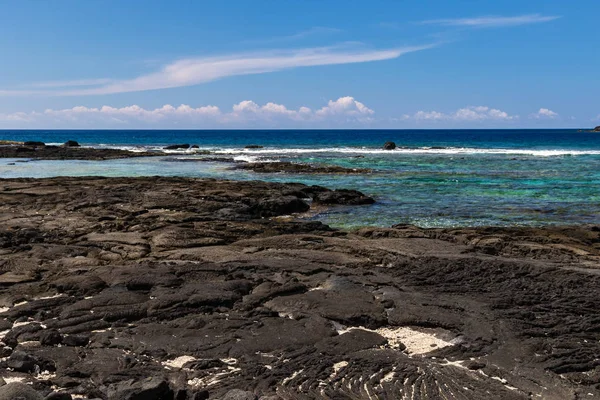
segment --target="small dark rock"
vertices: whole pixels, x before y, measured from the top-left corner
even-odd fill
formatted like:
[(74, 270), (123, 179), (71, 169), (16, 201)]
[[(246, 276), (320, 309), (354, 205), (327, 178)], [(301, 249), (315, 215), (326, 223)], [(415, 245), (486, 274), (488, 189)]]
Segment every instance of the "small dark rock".
[(23, 143), (23, 145), (28, 146), (40, 147), (45, 146), (45, 144), (44, 142), (36, 141), (27, 141)]
[(34, 371), (36, 364), (36, 360), (32, 357), (24, 352), (20, 351), (14, 351), (11, 355), (7, 361), (7, 366), (18, 372), (30, 372)]
[(63, 144), (63, 147), (80, 147), (80, 145), (77, 141), (71, 140), (69, 140)]
[(281, 215), (287, 215), (295, 213), (304, 212), (308, 211), (311, 206), (304, 201), (294, 196), (282, 196), (280, 197), (267, 199), (260, 202), (257, 206), (259, 213), (261, 217), (269, 217)]
[(160, 400), (173, 398), (174, 393), (166, 380), (158, 377), (152, 377), (136, 382), (132, 380), (117, 383), (110, 386), (108, 390), (108, 399), (131, 400)]
[(232, 169), (242, 169), (260, 173), (311, 173), (351, 174), (368, 173), (372, 172), (372, 170), (360, 168), (349, 168), (333, 165), (315, 165), (294, 163), (285, 161), (280, 162), (266, 162), (242, 163), (237, 165)]
[(44, 397), (28, 385), (23, 383), (18, 382), (14, 382), (0, 387), (0, 400), (44, 400)]
[(486, 364), (481, 362), (473, 361), (468, 361), (465, 366), (470, 370), (478, 370), (486, 367)]
[(42, 332), (39, 337), (40, 337), (40, 343), (43, 345), (48, 346), (52, 346), (60, 344), (62, 341), (62, 336), (58, 331), (54, 330), (48, 330), (43, 332)]
[(72, 398), (71, 394), (62, 392), (54, 392), (46, 396), (45, 400), (72, 400)]
[(244, 391), (239, 389), (234, 389), (229, 391), (220, 399), (223, 400), (258, 400), (257, 396), (253, 393), (248, 391)]
[(171, 150), (186, 149), (190, 148), (190, 145), (188, 144), (176, 144), (172, 145), (169, 145), (163, 148), (166, 150)]
[(260, 149), (265, 147), (261, 145), (248, 145), (244, 147), (246, 148), (244, 149)]
[(395, 304), (393, 300), (389, 299), (385, 299), (381, 301), (382, 306), (385, 308), (393, 308)]
[(383, 147), (386, 150), (392, 150), (396, 148), (397, 147), (395, 143), (390, 141), (384, 144)]
[(199, 147), (198, 145), (193, 145), (189, 148), (196, 149), (200, 148)]
[(313, 200), (317, 203), (328, 205), (362, 205), (375, 203), (374, 199), (358, 191), (345, 189), (336, 189), (338, 190), (320, 192), (314, 193)]
[(205, 390), (199, 390), (201, 391), (193, 392), (195, 393), (189, 395), (188, 398), (191, 400), (205, 400), (209, 399), (209, 392)]
[(217, 367), (221, 367), (225, 364), (221, 360), (217, 359), (205, 359), (201, 360), (197, 360), (189, 362), (183, 365), (184, 368), (195, 370), (203, 370)]
[(0, 319), (0, 331), (9, 330), (12, 328), (13, 324), (12, 322), (6, 319)]
[(11, 347), (7, 346), (0, 346), (0, 357), (9, 357), (13, 350)]

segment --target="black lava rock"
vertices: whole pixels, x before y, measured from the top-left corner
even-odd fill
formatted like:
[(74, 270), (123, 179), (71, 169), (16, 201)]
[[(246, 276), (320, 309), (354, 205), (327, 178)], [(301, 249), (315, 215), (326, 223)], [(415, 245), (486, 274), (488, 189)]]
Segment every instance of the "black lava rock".
[(396, 144), (393, 142), (389, 141), (384, 144), (383, 147), (386, 150), (392, 150), (396, 148)]
[(164, 147), (164, 149), (169, 150), (187, 149), (190, 148), (190, 144), (173, 144), (175, 145), (171, 145)]
[(72, 400), (72, 398), (71, 394), (66, 393), (62, 392), (54, 392), (46, 396), (45, 400)]
[(23, 383), (18, 382), (14, 382), (0, 387), (0, 400), (44, 400), (44, 397), (28, 385)]
[(229, 391), (220, 399), (223, 400), (257, 400), (257, 396), (253, 393), (248, 391), (244, 391), (239, 389), (234, 389)]
[(20, 351), (14, 351), (11, 355), (7, 361), (7, 366), (15, 371), (20, 372), (30, 372), (34, 371), (36, 364), (36, 360), (32, 357), (24, 352)]
[(63, 147), (80, 147), (80, 145), (77, 141), (71, 140), (69, 140), (63, 144)]
[(40, 343), (43, 345), (48, 346), (52, 346), (60, 344), (62, 341), (62, 336), (58, 331), (54, 330), (49, 330), (42, 332), (40, 335)]
[(166, 380), (158, 377), (153, 377), (140, 381), (135, 381), (131, 380), (111, 385), (108, 391), (108, 398), (112, 399), (127, 400), (157, 400), (172, 399), (174, 395), (173, 391)]

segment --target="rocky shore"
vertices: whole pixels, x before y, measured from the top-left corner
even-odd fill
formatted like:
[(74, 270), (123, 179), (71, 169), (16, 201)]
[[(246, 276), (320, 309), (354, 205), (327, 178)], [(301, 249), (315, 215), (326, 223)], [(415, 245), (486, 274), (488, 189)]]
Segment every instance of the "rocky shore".
[[(117, 149), (102, 149), (67, 145), (78, 142), (70, 141), (61, 146), (54, 146), (46, 145), (42, 142), (0, 142), (0, 158), (26, 158), (44, 160), (105, 160), (129, 158), (136, 157), (165, 156), (165, 153), (144, 151), (136, 152)], [(165, 158), (164, 161), (181, 162), (218, 162), (232, 165), (232, 169), (250, 170), (259, 173), (294, 173), (317, 174), (352, 174), (369, 173), (373, 170), (358, 168), (348, 168), (332, 165), (315, 165), (286, 162), (254, 162), (236, 161), (233, 157), (215, 156), (207, 152), (196, 152), (191, 154), (199, 157), (179, 159), (175, 158)], [(165, 150), (185, 150), (193, 146), (184, 144), (167, 146)], [(252, 149), (256, 146), (247, 146)]]
[(77, 144), (76, 146), (62, 146), (46, 145), (41, 142), (27, 142), (23, 143), (0, 144), (0, 158), (26, 158), (50, 160), (101, 160), (118, 159), (136, 157), (143, 157), (164, 155), (165, 154), (154, 152), (134, 152), (125, 150), (113, 149), (102, 149), (81, 147)]
[(296, 173), (319, 174), (361, 174), (374, 172), (372, 170), (361, 168), (349, 168), (333, 165), (315, 165), (286, 162), (254, 162), (250, 163), (239, 163), (232, 167), (234, 169), (250, 170), (259, 173)]
[(358, 191), (289, 184), (150, 177), (146, 178), (69, 178), (0, 180), (0, 377), (0, 398), (44, 399), (94, 398), (105, 399), (419, 399), (583, 399), (600, 397), (600, 231), (597, 227), (437, 229), (428, 230), (409, 226), (340, 231), (317, 222), (291, 218), (317, 205), (367, 207), (374, 200)]

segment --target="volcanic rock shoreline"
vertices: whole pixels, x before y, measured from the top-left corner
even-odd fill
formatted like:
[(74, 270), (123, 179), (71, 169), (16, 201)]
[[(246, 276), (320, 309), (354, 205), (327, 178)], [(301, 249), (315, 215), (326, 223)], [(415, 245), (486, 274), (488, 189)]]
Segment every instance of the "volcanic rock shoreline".
[(163, 153), (153, 152), (138, 152), (116, 149), (105, 149), (82, 147), (70, 145), (65, 145), (69, 142), (62, 146), (46, 145), (42, 142), (27, 142), (20, 144), (0, 144), (0, 158), (27, 158), (43, 160), (103, 160), (118, 159), (138, 157), (146, 157), (164, 155)]
[(350, 232), (334, 229), (319, 222), (289, 217), (314, 205), (366, 207), (374, 200), (359, 192), (293, 184), (150, 177), (138, 178), (0, 179), (0, 377), (1, 399), (19, 394), (26, 399), (90, 398), (109, 399), (417, 399), (585, 399), (600, 396), (600, 228), (592, 227), (423, 229), (402, 225), (389, 228), (365, 228)]

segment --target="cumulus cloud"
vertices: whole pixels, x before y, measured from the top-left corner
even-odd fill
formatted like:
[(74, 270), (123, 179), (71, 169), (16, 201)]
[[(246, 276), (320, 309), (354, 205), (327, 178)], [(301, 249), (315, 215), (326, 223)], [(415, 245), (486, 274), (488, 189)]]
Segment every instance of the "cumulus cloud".
[(510, 121), (518, 118), (518, 116), (510, 116), (507, 112), (485, 106), (471, 106), (459, 109), (451, 113), (446, 113), (435, 111), (419, 111), (412, 115), (404, 115), (402, 119), (413, 119), (419, 121), (470, 121), (474, 122), (479, 121)]
[(230, 111), (224, 111), (213, 105), (194, 107), (183, 104), (176, 107), (168, 104), (154, 109), (148, 109), (135, 105), (120, 107), (105, 106), (95, 107), (77, 106), (65, 109), (48, 109), (42, 112), (0, 114), (0, 123), (7, 125), (36, 126), (57, 125), (66, 127), (85, 126), (96, 124), (104, 125), (123, 124), (133, 126), (157, 124), (161, 126), (195, 124), (202, 126), (213, 126), (217, 127), (238, 126), (250, 122), (258, 122), (267, 126), (296, 122), (301, 122), (309, 124), (354, 122), (359, 123), (369, 122), (374, 111), (352, 97), (348, 96), (329, 101), (327, 105), (315, 111), (305, 106), (295, 109), (291, 109), (282, 104), (271, 102), (261, 105), (248, 99), (233, 105)]
[[(106, 117), (113, 118), (124, 118), (150, 122), (157, 121), (170, 117), (214, 117), (220, 115), (220, 111), (218, 107), (214, 106), (209, 106), (193, 108), (188, 105), (183, 104), (177, 107), (172, 106), (167, 104), (159, 108), (148, 110), (137, 105), (133, 105), (119, 108), (108, 106), (103, 106), (100, 108), (90, 108), (83, 106), (77, 106), (72, 108), (59, 110), (47, 109), (42, 113), (46, 116), (73, 121), (82, 120), (95, 120), (102, 119)], [(32, 113), (33, 117), (38, 114)]]
[(532, 118), (539, 119), (552, 119), (556, 118), (560, 115), (559, 114), (553, 111), (546, 108), (540, 108), (539, 111), (531, 115)]
[(344, 115), (342, 116), (358, 117), (360, 119), (368, 119), (375, 112), (362, 103), (349, 96), (339, 98), (335, 101), (329, 100), (328, 105), (316, 111), (315, 115), (321, 117)]
[(479, 27), (483, 28), (488, 27), (500, 27), (524, 25), (529, 24), (547, 22), (562, 18), (559, 16), (546, 16), (539, 14), (525, 14), (527, 15), (509, 16), (483, 16), (470, 18), (440, 19), (421, 21), (421, 24), (428, 24), (444, 26), (469, 27)]
[[(363, 47), (355, 48), (343, 47), (323, 47), (288, 50), (276, 50), (267, 52), (238, 54), (220, 57), (189, 58), (178, 60), (166, 65), (159, 71), (130, 79), (120, 80), (105, 79), (78, 81), (53, 82), (38, 84), (30, 84), (41, 89), (35, 90), (0, 90), (0, 95), (11, 96), (26, 95), (76, 96), (111, 94), (191, 86), (231, 76), (259, 74), (301, 67), (306, 67), (379, 61), (397, 58), (408, 53), (433, 48), (434, 44), (378, 50), (367, 49)], [(83, 82), (87, 85), (73, 85)], [(72, 86), (88, 86), (78, 88)]]

